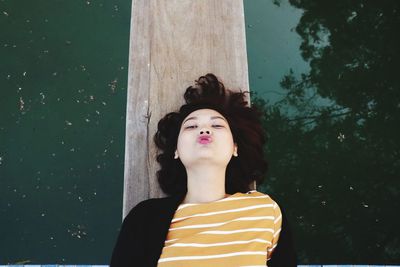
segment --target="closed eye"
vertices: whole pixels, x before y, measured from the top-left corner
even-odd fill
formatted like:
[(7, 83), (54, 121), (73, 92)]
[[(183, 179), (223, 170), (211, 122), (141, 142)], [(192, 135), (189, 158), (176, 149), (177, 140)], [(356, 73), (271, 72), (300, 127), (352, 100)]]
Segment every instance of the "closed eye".
[[(184, 129), (192, 129), (197, 128), (197, 125), (192, 125), (184, 127)], [(222, 128), (225, 126), (221, 125), (212, 125), (212, 127), (217, 128)]]
[(189, 126), (185, 127), (185, 129), (189, 129), (197, 127), (196, 125), (191, 125), (193, 126)]

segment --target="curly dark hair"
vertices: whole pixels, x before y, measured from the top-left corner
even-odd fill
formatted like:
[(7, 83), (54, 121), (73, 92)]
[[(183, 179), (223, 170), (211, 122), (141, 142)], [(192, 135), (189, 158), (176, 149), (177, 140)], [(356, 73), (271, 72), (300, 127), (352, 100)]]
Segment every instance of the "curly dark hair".
[(260, 184), (267, 170), (268, 166), (263, 154), (263, 147), (266, 141), (266, 135), (261, 125), (262, 113), (255, 107), (249, 107), (245, 94), (251, 92), (247, 91), (234, 92), (228, 89), (225, 89), (224, 84), (213, 74), (209, 73), (195, 80), (195, 86), (189, 86), (186, 90), (184, 97), (186, 104), (182, 105), (178, 112), (171, 112), (164, 116), (158, 123), (158, 130), (154, 136), (154, 140), (159, 152), (156, 158), (162, 168), (157, 171), (157, 176), (161, 189), (168, 195), (182, 195), (187, 193), (187, 176), (185, 168), (180, 159), (175, 160), (174, 155), (177, 145), (177, 141), (181, 125), (184, 119), (192, 112), (199, 109), (212, 109), (223, 115), (228, 121), (234, 141), (238, 147), (238, 157), (232, 157), (227, 166), (225, 184), (225, 189), (228, 194), (233, 194), (237, 192), (245, 193), (250, 190), (250, 184), (255, 181)]

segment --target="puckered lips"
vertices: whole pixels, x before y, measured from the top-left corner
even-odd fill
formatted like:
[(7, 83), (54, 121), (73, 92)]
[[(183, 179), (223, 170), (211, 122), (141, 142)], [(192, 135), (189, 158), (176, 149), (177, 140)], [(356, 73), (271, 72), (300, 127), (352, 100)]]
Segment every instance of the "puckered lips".
[(203, 144), (207, 144), (212, 142), (212, 138), (210, 136), (206, 135), (201, 135), (203, 136), (198, 137), (198, 143)]

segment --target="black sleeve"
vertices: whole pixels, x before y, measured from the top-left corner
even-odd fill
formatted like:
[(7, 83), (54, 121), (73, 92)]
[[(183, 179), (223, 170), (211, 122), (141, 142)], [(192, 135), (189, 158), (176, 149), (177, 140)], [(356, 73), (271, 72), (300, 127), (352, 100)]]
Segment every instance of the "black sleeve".
[(135, 266), (140, 266), (140, 262), (143, 256), (145, 255), (143, 243), (145, 233), (143, 228), (144, 222), (144, 216), (143, 207), (142, 203), (140, 203), (132, 209), (128, 214), (123, 221), (117, 240), (115, 247), (114, 247), (111, 259), (110, 267)]
[(294, 246), (293, 241), (291, 230), (286, 217), (282, 209), (281, 208), (282, 218), (282, 223), (281, 230), (278, 241), (277, 245), (274, 250), (271, 258), (267, 263), (269, 267), (296, 267), (297, 263), (296, 254)]

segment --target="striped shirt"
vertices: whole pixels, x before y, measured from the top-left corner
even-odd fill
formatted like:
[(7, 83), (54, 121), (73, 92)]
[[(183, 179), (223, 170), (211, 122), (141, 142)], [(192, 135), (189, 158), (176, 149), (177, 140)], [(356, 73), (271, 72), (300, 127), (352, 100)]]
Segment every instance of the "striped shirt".
[(236, 193), (223, 199), (208, 203), (190, 204), (182, 204), (178, 207), (172, 220), (162, 253), (158, 262), (158, 267), (167, 267), (188, 266), (192, 267), (201, 266), (266, 266), (266, 262), (271, 256), (278, 240), (282, 222), (282, 215), (277, 203), (267, 195), (254, 190), (247, 193)]

